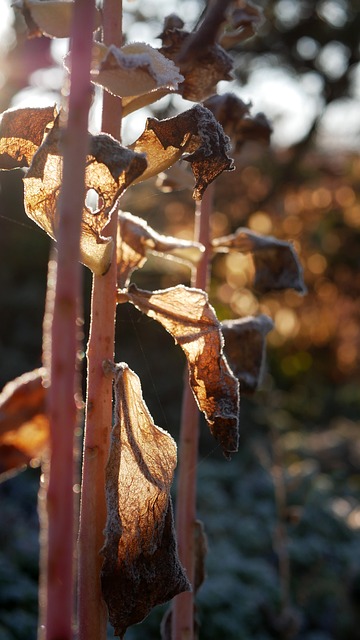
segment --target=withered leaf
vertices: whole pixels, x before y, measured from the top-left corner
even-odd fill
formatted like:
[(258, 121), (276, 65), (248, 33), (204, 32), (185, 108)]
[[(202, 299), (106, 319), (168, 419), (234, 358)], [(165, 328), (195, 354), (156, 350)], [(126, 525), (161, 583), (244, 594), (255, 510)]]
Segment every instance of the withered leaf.
[[(109, 267), (112, 256), (112, 239), (102, 237), (102, 230), (108, 221), (110, 212), (119, 197), (127, 187), (146, 167), (146, 158), (123, 147), (109, 135), (101, 134), (96, 136), (89, 136), (89, 153), (87, 160), (85, 179), (86, 191), (96, 191), (98, 199), (98, 209), (92, 213), (85, 205), (83, 212), (80, 243), (81, 261), (98, 275), (105, 273)], [(25, 188), (24, 193), (25, 208), (27, 215), (55, 239), (58, 225), (58, 201), (62, 179), (62, 140), (63, 132), (57, 119), (53, 127), (36, 153), (24, 181)]]
[[(28, 37), (38, 37), (45, 35), (54, 38), (63, 38), (70, 37), (73, 11), (74, 5), (74, 1), (70, 0), (17, 0), (12, 4), (22, 13), (28, 29)], [(95, 22), (94, 31), (101, 25), (101, 15), (98, 9), (95, 10)]]
[[(171, 90), (176, 90), (179, 83), (183, 81), (183, 77), (174, 63), (148, 44), (142, 43), (131, 43), (119, 48), (112, 45), (105, 52), (101, 50), (101, 59), (98, 65), (92, 71), (91, 76), (94, 83), (101, 86), (114, 95), (129, 98), (148, 94), (160, 88)], [(149, 94), (147, 104), (152, 102), (152, 98)]]
[(226, 93), (221, 95), (215, 95), (206, 100), (204, 104), (213, 114), (222, 126), (225, 132), (229, 137), (237, 153), (240, 150), (244, 143), (249, 140), (269, 144), (272, 131), (271, 126), (264, 114), (259, 113), (254, 116), (250, 114), (251, 103), (246, 104), (234, 94), (230, 93)]
[(226, 49), (234, 47), (255, 34), (263, 19), (262, 10), (258, 7), (253, 5), (245, 0), (238, 0), (231, 3), (229, 10), (226, 14), (226, 21), (222, 28), (222, 32), (219, 36), (219, 44)]
[(118, 302), (131, 302), (141, 311), (161, 323), (183, 350), (187, 358), (190, 384), (199, 408), (204, 414), (213, 435), (221, 445), (226, 456), (238, 449), (238, 429), (239, 395), (238, 382), (232, 374), (223, 353), (223, 340), (220, 324), (205, 292), (180, 285), (159, 291), (151, 292), (138, 289), (135, 285), (130, 285), (130, 289), (118, 292)]
[(130, 148), (137, 152), (146, 153), (148, 165), (146, 170), (135, 182), (139, 182), (164, 171), (177, 161), (181, 156), (190, 163), (196, 181), (193, 193), (194, 199), (201, 199), (206, 188), (223, 170), (233, 170), (233, 161), (228, 155), (228, 139), (225, 135), (222, 128), (209, 110), (199, 105), (196, 105), (190, 109), (174, 117), (162, 120), (151, 118), (147, 119), (145, 131)]
[(128, 285), (132, 272), (136, 269), (142, 267), (145, 263), (149, 252), (159, 255), (163, 257), (179, 261), (191, 266), (198, 263), (204, 250), (204, 246), (196, 242), (178, 239), (173, 237), (163, 235), (158, 233), (149, 226), (146, 221), (127, 212), (120, 212), (118, 218), (117, 255), (117, 284), (120, 289)]
[(231, 369), (239, 381), (242, 393), (250, 394), (255, 392), (262, 378), (265, 363), (266, 345), (265, 338), (267, 334), (273, 327), (273, 323), (270, 317), (262, 314), (256, 317), (246, 317), (239, 319), (223, 321), (221, 325), (223, 335), (225, 340), (224, 351)]
[(45, 408), (46, 396), (46, 391), (43, 385), (44, 369), (41, 368), (25, 374), (8, 383), (0, 394), (0, 474), (6, 474), (14, 470), (19, 470), (28, 464), (34, 459), (40, 459), (47, 447), (49, 436), (49, 423)]
[(214, 239), (212, 242), (215, 252), (239, 251), (245, 253), (251, 252), (255, 270), (254, 285), (255, 289), (262, 293), (274, 290), (280, 290), (288, 288), (292, 288), (302, 294), (306, 292), (306, 288), (303, 278), (303, 270), (294, 248), (290, 242), (279, 240), (273, 237), (260, 235), (245, 228), (238, 228), (234, 234)]
[(6, 170), (30, 166), (33, 156), (42, 142), (46, 127), (54, 122), (56, 115), (56, 108), (53, 106), (43, 108), (34, 108), (10, 109), (2, 113), (0, 117), (0, 170)]
[(115, 634), (122, 638), (128, 627), (141, 621), (155, 605), (163, 603), (190, 587), (177, 555), (170, 491), (177, 460), (176, 444), (170, 435), (155, 425), (142, 396), (141, 384), (138, 377), (124, 362), (114, 366), (106, 362), (106, 368), (115, 376), (115, 422), (112, 433), (110, 451), (106, 472), (107, 520), (105, 534), (105, 543), (102, 551), (104, 558), (101, 578), (103, 595), (108, 607), (110, 621), (115, 630)]

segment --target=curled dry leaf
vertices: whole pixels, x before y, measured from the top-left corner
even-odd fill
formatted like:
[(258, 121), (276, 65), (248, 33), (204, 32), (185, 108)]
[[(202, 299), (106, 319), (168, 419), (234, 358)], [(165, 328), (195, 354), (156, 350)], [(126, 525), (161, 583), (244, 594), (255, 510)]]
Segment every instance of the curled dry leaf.
[(146, 154), (148, 166), (142, 175), (134, 182), (140, 182), (165, 170), (179, 160), (181, 156), (190, 163), (196, 181), (193, 193), (194, 199), (201, 199), (206, 188), (223, 170), (233, 170), (233, 161), (228, 155), (229, 150), (228, 139), (224, 134), (223, 130), (210, 111), (198, 104), (190, 109), (174, 117), (162, 120), (148, 117), (145, 130), (131, 147), (134, 151)]
[[(86, 166), (85, 185), (87, 191), (96, 192), (98, 203), (98, 209), (92, 212), (85, 205), (83, 213), (80, 245), (81, 261), (95, 273), (100, 275), (106, 272), (109, 267), (112, 258), (113, 244), (112, 239), (102, 237), (102, 231), (108, 220), (110, 211), (119, 197), (127, 187), (146, 167), (146, 158), (121, 146), (115, 139), (105, 134), (89, 137), (89, 153)], [(63, 133), (59, 126), (59, 118), (34, 156), (29, 171), (24, 179), (25, 191), (24, 196), (26, 214), (56, 240), (57, 223), (57, 206), (62, 180), (62, 156), (61, 149)]]
[(115, 424), (112, 431), (110, 452), (106, 470), (106, 495), (108, 515), (105, 532), (104, 559), (101, 578), (103, 594), (109, 610), (109, 617), (117, 635), (122, 638), (128, 627), (141, 621), (155, 605), (160, 604), (190, 588), (177, 554), (170, 491), (177, 460), (176, 444), (170, 435), (155, 425), (142, 396), (141, 384), (138, 377), (124, 362), (114, 366), (106, 362), (106, 369), (115, 376)]
[(29, 167), (33, 157), (42, 142), (47, 126), (53, 124), (56, 116), (56, 110), (54, 106), (43, 108), (33, 108), (11, 109), (2, 113), (0, 123), (0, 169), (5, 170), (9, 170), (22, 167)]
[(215, 95), (206, 100), (204, 104), (213, 114), (222, 126), (225, 132), (229, 137), (236, 152), (240, 150), (244, 143), (249, 140), (269, 144), (272, 128), (265, 115), (260, 112), (253, 117), (250, 113), (251, 103), (246, 104), (234, 94), (230, 93), (226, 93), (221, 95)]
[[(17, 0), (12, 4), (22, 13), (28, 29), (28, 37), (38, 37), (45, 35), (54, 38), (61, 38), (70, 37), (71, 33), (72, 18), (74, 5), (74, 1), (70, 0)], [(101, 15), (98, 9), (95, 13), (95, 24), (94, 31), (101, 26)]]
[(236, 0), (230, 4), (229, 9), (226, 14), (226, 22), (223, 24), (222, 31), (219, 36), (219, 44), (226, 49), (229, 49), (236, 46), (245, 40), (253, 36), (261, 24), (263, 20), (262, 10), (258, 7), (245, 0)]
[(138, 289), (135, 285), (130, 285), (129, 290), (118, 292), (118, 302), (131, 302), (141, 311), (161, 323), (183, 350), (187, 358), (190, 384), (199, 408), (204, 414), (213, 435), (220, 443), (226, 456), (238, 449), (238, 429), (239, 395), (238, 382), (231, 372), (223, 353), (223, 339), (219, 322), (205, 292), (200, 290), (181, 285), (160, 291), (151, 292)]
[(303, 270), (294, 248), (291, 243), (269, 236), (267, 237), (248, 230), (244, 228), (238, 228), (234, 234), (214, 239), (212, 243), (215, 252), (239, 251), (243, 253), (251, 253), (255, 269), (254, 286), (259, 292), (264, 293), (273, 290), (292, 288), (302, 294), (306, 292), (303, 276)]
[(148, 252), (157, 254), (163, 257), (179, 261), (192, 267), (198, 263), (204, 250), (203, 245), (195, 242), (183, 240), (159, 234), (148, 225), (146, 221), (127, 212), (121, 212), (118, 217), (117, 258), (117, 284), (120, 289), (127, 286), (132, 273), (135, 269), (140, 268), (145, 264)]
[(241, 392), (250, 394), (255, 392), (262, 378), (265, 363), (266, 347), (265, 337), (273, 327), (273, 323), (270, 317), (262, 314), (256, 317), (246, 317), (239, 319), (223, 321), (221, 325), (223, 335), (225, 340), (224, 351), (230, 366), (234, 374), (240, 382)]
[(49, 424), (45, 409), (46, 397), (46, 391), (43, 385), (45, 370), (41, 368), (28, 373), (24, 374), (6, 385), (0, 394), (0, 474), (6, 474), (14, 470), (24, 467), (34, 459), (40, 459), (47, 447), (49, 436)]

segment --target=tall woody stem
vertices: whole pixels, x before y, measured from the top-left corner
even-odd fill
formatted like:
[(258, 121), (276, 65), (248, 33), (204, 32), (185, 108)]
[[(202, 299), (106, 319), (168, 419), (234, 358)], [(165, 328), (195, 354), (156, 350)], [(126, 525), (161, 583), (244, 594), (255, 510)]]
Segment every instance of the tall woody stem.
[(72, 640), (72, 633), (74, 565), (74, 434), (78, 421), (76, 398), (78, 378), (76, 365), (78, 346), (78, 332), (77, 319), (81, 280), (79, 260), (80, 229), (85, 193), (85, 168), (88, 149), (88, 116), (91, 98), (90, 67), (95, 3), (90, 0), (75, 0), (71, 39), (72, 63), (68, 119), (63, 139), (63, 180), (59, 203), (59, 223), (57, 237), (57, 269), (49, 263), (48, 301), (44, 324), (44, 358), (50, 369), (50, 387), (48, 397), (48, 408), (50, 424), (50, 464), (44, 468), (45, 481), (39, 497), (41, 517), (41, 584), (39, 638)]
[[(195, 536), (196, 503), (197, 469), (199, 428), (199, 412), (187, 379), (184, 388), (180, 433), (179, 456), (179, 469), (177, 487), (176, 514), (176, 526), (179, 554), (180, 559), (186, 570), (190, 583), (194, 586), (195, 578), (194, 572), (195, 568), (194, 546)], [(213, 183), (206, 190), (201, 203), (197, 203), (195, 222), (195, 240), (202, 243), (206, 249), (192, 277), (192, 286), (207, 291), (211, 255), (210, 236), (210, 216), (212, 211), (213, 195)], [(194, 636), (194, 592), (184, 592), (174, 599), (172, 614), (172, 640), (192, 640)]]
[[(112, 419), (112, 380), (103, 375), (103, 360), (114, 358), (115, 317), (116, 309), (116, 243), (117, 211), (115, 207), (110, 221), (105, 230), (106, 236), (112, 236), (114, 243), (114, 258), (108, 272), (102, 276), (94, 276), (92, 292), (90, 333), (87, 352), (88, 366), (86, 418), (83, 465), (79, 541), (79, 640), (103, 640), (106, 636), (107, 614), (101, 591), (100, 574), (103, 560), (100, 552), (104, 542), (103, 532), (106, 524), (105, 479), (105, 468), (107, 460)], [(103, 37), (105, 44), (122, 45), (122, 0), (104, 0), (103, 9)], [(103, 94), (102, 131), (120, 139), (121, 115), (121, 100), (107, 93)]]

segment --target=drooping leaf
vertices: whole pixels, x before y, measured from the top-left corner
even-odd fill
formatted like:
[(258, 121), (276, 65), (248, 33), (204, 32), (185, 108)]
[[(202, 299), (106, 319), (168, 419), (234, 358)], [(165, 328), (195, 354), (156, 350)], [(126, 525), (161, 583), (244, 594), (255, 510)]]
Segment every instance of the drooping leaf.
[(289, 288), (293, 288), (300, 293), (305, 293), (306, 289), (303, 278), (303, 270), (293, 246), (290, 242), (279, 240), (273, 237), (260, 235), (245, 228), (238, 228), (234, 234), (214, 239), (212, 242), (215, 252), (239, 251), (243, 253), (251, 253), (255, 268), (254, 287), (261, 293)]
[[(112, 45), (105, 51), (99, 49), (101, 56), (99, 63), (93, 70), (91, 76), (94, 83), (101, 86), (114, 95), (130, 99), (150, 93), (158, 89), (176, 90), (179, 84), (184, 79), (173, 61), (168, 59), (157, 50), (145, 43), (131, 43), (119, 48)], [(147, 104), (153, 101), (150, 95)]]
[(43, 108), (34, 108), (10, 109), (2, 113), (0, 117), (0, 170), (7, 170), (23, 167), (29, 167), (33, 157), (42, 142), (47, 126), (53, 123), (56, 117), (56, 108), (53, 106)]
[(239, 2), (232, 2), (226, 14), (226, 20), (222, 27), (218, 40), (220, 45), (225, 49), (233, 48), (245, 40), (251, 37), (257, 32), (258, 28), (262, 23), (263, 17), (261, 8), (245, 1)]
[[(115, 139), (105, 134), (89, 137), (89, 153), (87, 160), (85, 179), (86, 190), (96, 192), (98, 200), (98, 209), (92, 212), (84, 205), (80, 245), (82, 262), (96, 273), (100, 275), (106, 272), (109, 267), (112, 255), (112, 240), (101, 235), (104, 227), (108, 221), (110, 211), (121, 194), (127, 187), (146, 167), (145, 157), (121, 146)], [(62, 133), (58, 118), (53, 127), (36, 153), (24, 181), (25, 188), (24, 197), (26, 214), (52, 237), (56, 239), (58, 221), (57, 207), (62, 179)]]
[(239, 319), (223, 321), (221, 325), (223, 335), (225, 340), (224, 351), (231, 369), (239, 381), (242, 393), (250, 394), (255, 392), (262, 378), (265, 363), (266, 345), (265, 338), (267, 334), (273, 327), (273, 323), (270, 317), (262, 314), (256, 317), (246, 317)]
[[(45, 35), (54, 38), (63, 38), (70, 37), (74, 2), (73, 0), (17, 0), (12, 4), (22, 13), (28, 29), (28, 37), (38, 37)], [(101, 25), (101, 15), (98, 9), (95, 12), (95, 22), (94, 31)]]
[(45, 408), (46, 396), (46, 390), (43, 385), (44, 369), (38, 369), (31, 372), (24, 374), (6, 385), (0, 394), (0, 474), (7, 474), (12, 471), (21, 469), (27, 465), (34, 459), (40, 459), (47, 447), (49, 436), (49, 423)]
[(158, 233), (149, 226), (146, 221), (127, 212), (121, 212), (118, 217), (117, 258), (117, 282), (119, 289), (128, 285), (131, 274), (134, 270), (141, 267), (145, 264), (149, 252), (184, 263), (191, 267), (198, 263), (204, 250), (204, 246), (196, 242), (178, 239), (170, 236), (166, 236)]
[(190, 163), (196, 181), (193, 193), (194, 199), (201, 199), (206, 188), (223, 170), (233, 170), (233, 163), (228, 154), (229, 149), (228, 140), (219, 124), (211, 112), (200, 105), (196, 105), (190, 109), (174, 117), (162, 120), (148, 117), (145, 130), (131, 147), (134, 151), (146, 153), (148, 165), (146, 170), (135, 182), (139, 182), (164, 171), (176, 162), (185, 153), (184, 159)]
[(114, 365), (106, 364), (115, 377), (115, 424), (112, 431), (110, 453), (106, 470), (107, 519), (103, 552), (104, 558), (101, 578), (103, 594), (108, 607), (110, 620), (115, 630), (115, 634), (122, 638), (128, 627), (141, 621), (155, 605), (160, 604), (190, 588), (177, 554), (170, 491), (177, 459), (176, 444), (170, 435), (155, 425), (142, 396), (139, 378), (125, 363)]
[(130, 289), (118, 292), (118, 302), (131, 302), (141, 311), (161, 323), (183, 350), (188, 362), (190, 385), (199, 408), (204, 414), (213, 435), (220, 443), (226, 456), (238, 449), (238, 427), (239, 397), (238, 382), (233, 375), (223, 354), (223, 340), (220, 324), (213, 309), (209, 303), (207, 295), (204, 291), (180, 285), (159, 291), (151, 292), (138, 289), (135, 285), (130, 285)]
[(204, 104), (213, 114), (222, 126), (225, 132), (229, 137), (237, 153), (240, 150), (244, 143), (249, 140), (269, 144), (272, 128), (265, 115), (261, 113), (257, 113), (254, 117), (250, 113), (251, 103), (246, 104), (234, 94), (230, 93), (226, 93), (221, 95), (215, 95), (206, 100)]

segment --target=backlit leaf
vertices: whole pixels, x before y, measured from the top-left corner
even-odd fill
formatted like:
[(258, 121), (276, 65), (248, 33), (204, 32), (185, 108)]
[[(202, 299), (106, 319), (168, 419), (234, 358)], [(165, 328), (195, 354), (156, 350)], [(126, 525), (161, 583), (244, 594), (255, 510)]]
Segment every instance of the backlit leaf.
[(128, 284), (131, 274), (135, 269), (143, 266), (146, 261), (148, 252), (154, 253), (163, 257), (176, 260), (186, 264), (191, 267), (199, 262), (204, 248), (201, 244), (195, 242), (183, 240), (172, 237), (159, 234), (148, 225), (146, 221), (127, 212), (121, 212), (118, 217), (117, 262), (117, 282), (119, 288), (123, 288)]
[[(74, 1), (70, 0), (17, 0), (12, 4), (22, 12), (24, 18), (28, 28), (28, 37), (38, 37), (45, 35), (54, 38), (61, 38), (70, 37), (71, 33), (72, 18), (74, 5)], [(101, 13), (96, 9), (95, 16), (95, 31), (101, 24)]]
[[(89, 153), (87, 160), (85, 179), (86, 190), (96, 192), (98, 204), (97, 209), (92, 212), (84, 205), (80, 245), (82, 262), (96, 273), (100, 275), (106, 272), (110, 264), (112, 256), (112, 240), (101, 235), (104, 227), (108, 221), (110, 212), (119, 197), (127, 187), (145, 168), (146, 162), (144, 157), (121, 146), (115, 139), (105, 134), (89, 137)], [(55, 240), (58, 223), (58, 201), (62, 180), (62, 131), (57, 120), (54, 126), (35, 155), (29, 170), (24, 180), (25, 190), (25, 209), (28, 216), (47, 232)]]
[(10, 382), (5, 386), (0, 394), (0, 474), (6, 474), (16, 469), (20, 469), (28, 464), (34, 459), (40, 459), (47, 447), (49, 435), (49, 424), (45, 409), (46, 391), (43, 385), (44, 369), (38, 369), (21, 376)]
[(11, 109), (2, 113), (0, 123), (0, 169), (8, 170), (20, 167), (29, 167), (31, 163), (33, 156), (42, 143), (46, 127), (54, 122), (56, 115), (56, 110), (54, 106), (43, 108), (33, 108)]
[(254, 35), (261, 24), (263, 19), (262, 10), (258, 7), (253, 5), (249, 2), (243, 0), (239, 0), (230, 4), (230, 8), (226, 15), (226, 21), (223, 26), (218, 39), (220, 45), (226, 49), (232, 48)]
[(295, 250), (291, 243), (277, 239), (273, 237), (260, 235), (245, 228), (238, 228), (234, 234), (212, 240), (213, 247), (216, 252), (222, 252), (239, 251), (243, 253), (251, 253), (255, 268), (254, 287), (262, 293), (274, 290), (280, 290), (288, 288), (292, 288), (301, 293), (306, 293), (306, 288), (303, 279), (303, 271)]
[(238, 382), (233, 375), (223, 354), (223, 340), (220, 324), (205, 292), (181, 285), (160, 291), (151, 292), (138, 289), (135, 285), (130, 285), (129, 289), (118, 293), (118, 302), (131, 302), (141, 311), (161, 323), (181, 347), (186, 355), (188, 363), (190, 384), (199, 408), (204, 414), (213, 435), (220, 443), (226, 456), (238, 449), (238, 427), (239, 397)]
[(190, 164), (196, 181), (193, 193), (194, 199), (201, 199), (206, 188), (222, 171), (234, 169), (232, 160), (228, 155), (228, 139), (224, 134), (223, 130), (210, 111), (199, 105), (192, 108), (174, 117), (162, 120), (154, 118), (148, 118), (144, 132), (131, 147), (134, 151), (146, 153), (148, 165), (146, 170), (135, 182), (140, 182), (167, 169), (183, 156)]
[(265, 363), (266, 345), (265, 338), (267, 334), (273, 327), (273, 323), (270, 317), (264, 315), (260, 315), (256, 317), (246, 317), (239, 319), (223, 321), (221, 325), (223, 335), (225, 340), (224, 351), (231, 369), (239, 381), (242, 393), (253, 393), (257, 388), (261, 381)]
[(103, 594), (109, 610), (109, 617), (117, 635), (122, 638), (128, 627), (141, 621), (155, 605), (160, 604), (189, 589), (189, 584), (178, 558), (175, 538), (170, 491), (177, 460), (176, 444), (170, 435), (155, 425), (142, 396), (141, 384), (138, 377), (124, 362), (114, 366), (106, 362), (106, 369), (112, 371), (115, 378), (115, 424), (112, 431), (110, 453), (106, 470), (106, 496), (108, 513), (105, 533), (104, 560), (101, 579)]

